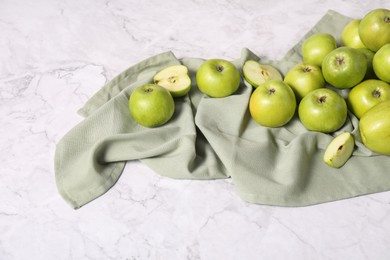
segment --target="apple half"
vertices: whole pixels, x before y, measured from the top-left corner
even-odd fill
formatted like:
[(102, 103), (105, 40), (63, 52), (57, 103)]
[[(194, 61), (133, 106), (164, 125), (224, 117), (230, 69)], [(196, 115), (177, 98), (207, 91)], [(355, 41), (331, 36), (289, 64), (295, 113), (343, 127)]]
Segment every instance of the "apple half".
[(283, 80), (281, 73), (274, 67), (271, 65), (264, 64), (260, 64), (259, 62), (252, 60), (248, 60), (244, 63), (243, 67), (243, 71), (244, 77), (248, 82), (250, 84), (254, 87), (256, 88), (263, 83), (270, 80)]
[(159, 71), (153, 78), (154, 83), (161, 86), (165, 88), (170, 92), (173, 97), (179, 97), (183, 96), (187, 94), (191, 88), (191, 80), (188, 74), (188, 70), (186, 66), (182, 65), (173, 65)]
[(351, 156), (353, 152), (355, 144), (353, 135), (349, 132), (345, 132), (333, 138), (333, 140), (328, 144), (323, 157), (323, 161), (328, 165), (335, 168), (339, 168), (345, 164)]

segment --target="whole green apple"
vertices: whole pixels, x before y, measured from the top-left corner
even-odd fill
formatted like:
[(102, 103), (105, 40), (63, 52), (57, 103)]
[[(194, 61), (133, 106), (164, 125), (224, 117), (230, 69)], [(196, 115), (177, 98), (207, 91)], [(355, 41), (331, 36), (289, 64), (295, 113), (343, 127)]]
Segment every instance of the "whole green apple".
[(390, 43), (390, 10), (386, 9), (375, 9), (365, 15), (361, 21), (359, 25), (359, 32), (360, 38), (364, 45), (369, 49), (375, 52), (379, 50), (383, 45)]
[(386, 44), (375, 53), (373, 60), (373, 68), (375, 73), (378, 78), (389, 83), (390, 83), (390, 44)]
[(341, 42), (343, 46), (354, 48), (365, 48), (365, 46), (361, 40), (359, 34), (359, 28), (360, 20), (352, 20), (345, 26), (342, 32), (341, 37)]
[(146, 84), (141, 86), (134, 89), (130, 96), (129, 101), (129, 105), (130, 113), (137, 123), (143, 126), (148, 127), (156, 127), (165, 124), (169, 120), (170, 120), (174, 113), (175, 107), (173, 98), (169, 91), (165, 88), (155, 84)]
[(331, 34), (323, 33), (318, 33), (311, 36), (304, 41), (302, 45), (302, 50), (303, 62), (307, 63), (321, 67), (323, 60), (327, 54), (337, 48), (337, 43), (335, 38)]
[(364, 79), (377, 79), (377, 77), (374, 72), (373, 65), (373, 58), (375, 54), (376, 53), (366, 48), (358, 48), (357, 50), (361, 51), (366, 57), (367, 63), (367, 70)]
[(373, 107), (364, 114), (361, 118), (359, 122), (360, 134), (364, 145), (368, 148), (377, 153), (386, 155), (390, 155), (390, 101), (385, 101), (380, 103)]
[(373, 79), (369, 79), (371, 80), (366, 80), (360, 83), (351, 89), (348, 95), (347, 102), (348, 106), (353, 114), (358, 118), (361, 118), (362, 115), (371, 108), (379, 103), (390, 99), (390, 85), (384, 81)]
[(294, 93), (290, 87), (287, 84), (280, 80), (269, 80), (257, 87), (250, 97), (249, 108), (252, 117), (259, 125), (270, 127), (279, 127), (285, 125), (291, 120), (295, 113), (296, 107), (296, 101)]
[(325, 57), (323, 61), (322, 68), (323, 75), (326, 81), (335, 87), (340, 89), (351, 88), (361, 82), (365, 76), (367, 69), (367, 60), (365, 55), (360, 51), (356, 49), (348, 47), (339, 47), (331, 52)]
[(325, 133), (329, 133), (333, 132), (337, 130), (343, 126), (346, 120), (347, 116), (347, 106), (345, 101), (343, 97), (333, 90), (326, 88), (321, 88), (311, 92), (302, 99), (299, 105), (298, 110), (298, 114), (300, 119), (302, 123), (308, 130), (321, 132)]
[(325, 81), (322, 74), (321, 68), (317, 66), (306, 63), (301, 63), (296, 65), (287, 72), (285, 76), (284, 80), (293, 90), (298, 101), (299, 101), (310, 92), (316, 89), (325, 87)]
[(241, 79), (240, 73), (233, 63), (222, 59), (211, 59), (206, 61), (201, 65), (197, 71), (196, 75), (196, 79), (199, 90), (207, 95), (211, 97), (225, 97), (230, 95), (234, 93), (239, 87)]

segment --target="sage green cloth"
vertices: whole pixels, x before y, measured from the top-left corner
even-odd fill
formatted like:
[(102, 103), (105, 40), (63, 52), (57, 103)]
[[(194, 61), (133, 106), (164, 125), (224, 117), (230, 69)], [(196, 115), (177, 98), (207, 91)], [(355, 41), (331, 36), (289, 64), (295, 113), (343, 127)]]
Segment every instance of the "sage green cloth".
[[(280, 128), (269, 128), (260, 126), (251, 119), (248, 109), (248, 102), (253, 89), (244, 79), (237, 92), (227, 98), (211, 98), (201, 93), (196, 86), (195, 73), (204, 60), (196, 58), (187, 58), (177, 59), (172, 52), (166, 52), (147, 59), (126, 70), (98, 91), (78, 112), (86, 118), (65, 135), (57, 144), (55, 158), (55, 175), (59, 192), (72, 207), (78, 208), (102, 195), (114, 185), (123, 171), (126, 161), (133, 160), (140, 160), (160, 175), (178, 179), (194, 179), (203, 180), (231, 178), (239, 196), (244, 200), (253, 203), (283, 206), (303, 206), (344, 199), (366, 194), (390, 190), (390, 157), (375, 154), (362, 145), (358, 131), (358, 121), (351, 113), (344, 127), (333, 135), (346, 131), (352, 132), (356, 139), (356, 146), (352, 157), (341, 169), (334, 169), (322, 162), (323, 151), (332, 139), (332, 135), (305, 130), (296, 115), (288, 125)], [(187, 65), (193, 83), (190, 93), (184, 97), (175, 99), (175, 112), (173, 118), (165, 125), (155, 128), (146, 128), (139, 125), (132, 119), (128, 109), (128, 99), (133, 89), (143, 84), (151, 82), (154, 74), (162, 68), (179, 63)], [(276, 66), (284, 74), (293, 66), (301, 61), (301, 43), (313, 33), (326, 32), (338, 37), (342, 29), (351, 19), (330, 10), (281, 61), (262, 61)], [(242, 49), (241, 58), (232, 62), (241, 70), (244, 62), (249, 59), (259, 60), (259, 57), (247, 49)]]

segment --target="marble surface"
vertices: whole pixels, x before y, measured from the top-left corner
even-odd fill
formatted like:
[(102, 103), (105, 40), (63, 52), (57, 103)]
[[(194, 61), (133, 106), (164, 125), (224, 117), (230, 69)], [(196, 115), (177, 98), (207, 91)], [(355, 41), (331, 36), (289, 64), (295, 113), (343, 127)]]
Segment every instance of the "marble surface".
[(325, 0), (279, 1), (272, 0), (256, 1), (221, 0), (145, 1), (106, 0), (102, 1), (50, 0), (1, 0), (0, 5), (0, 159), (2, 164), (0, 178), (0, 259), (235, 259), (366, 259), (381, 260), (390, 259), (390, 192), (386, 192), (313, 206), (297, 208), (284, 208), (249, 204), (241, 200), (230, 180), (206, 181), (173, 180), (159, 176), (138, 161), (129, 162), (117, 184), (103, 196), (78, 210), (71, 209), (58, 194), (54, 178), (53, 161), (55, 146), (62, 136), (83, 119), (75, 113), (101, 86), (128, 67), (152, 55), (171, 49), (178, 58), (191, 57), (236, 59), (242, 48), (247, 47), (260, 56), (269, 59), (280, 59), (330, 8), (354, 18), (359, 18), (372, 9), (382, 7), (390, 8), (389, 0), (353, 1)]

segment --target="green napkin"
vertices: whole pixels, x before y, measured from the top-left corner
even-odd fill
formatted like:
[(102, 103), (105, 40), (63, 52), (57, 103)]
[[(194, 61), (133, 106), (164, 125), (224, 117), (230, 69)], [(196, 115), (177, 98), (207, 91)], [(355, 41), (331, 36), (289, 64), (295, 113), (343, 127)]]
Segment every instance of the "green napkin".
[[(351, 131), (356, 139), (356, 148), (350, 160), (340, 169), (331, 168), (322, 161), (324, 150), (333, 137), (329, 134), (307, 131), (296, 116), (287, 126), (279, 128), (269, 128), (260, 126), (251, 119), (248, 109), (249, 98), (253, 89), (244, 79), (237, 92), (226, 98), (210, 98), (199, 91), (196, 85), (195, 75), (198, 68), (204, 60), (196, 58), (187, 58), (177, 59), (172, 52), (166, 52), (147, 59), (129, 68), (99, 90), (78, 112), (86, 118), (65, 135), (57, 145), (55, 157), (55, 173), (58, 189), (63, 198), (74, 208), (78, 208), (102, 195), (114, 185), (123, 171), (126, 161), (133, 160), (140, 160), (160, 175), (178, 179), (214, 179), (231, 178), (239, 196), (244, 200), (253, 203), (283, 206), (302, 206), (316, 204), (377, 192), (390, 190), (390, 158), (370, 152), (361, 142), (358, 127), (358, 121), (351, 113), (346, 124), (335, 135), (344, 131)], [(193, 84), (190, 93), (184, 97), (175, 99), (175, 112), (173, 118), (165, 125), (155, 128), (146, 128), (139, 125), (132, 119), (128, 109), (128, 99), (133, 89), (143, 84), (151, 82), (154, 74), (162, 68), (179, 63), (187, 65)], [(286, 55), (281, 61), (261, 61), (275, 65), (284, 74), (293, 66), (302, 61), (301, 52), (301, 43), (313, 33), (326, 32), (338, 37), (342, 29), (351, 19), (330, 10)], [(232, 62), (240, 69), (247, 59), (260, 60), (257, 56), (247, 49), (243, 49), (240, 58)], [(345, 90), (339, 92), (343, 95), (348, 94)]]

